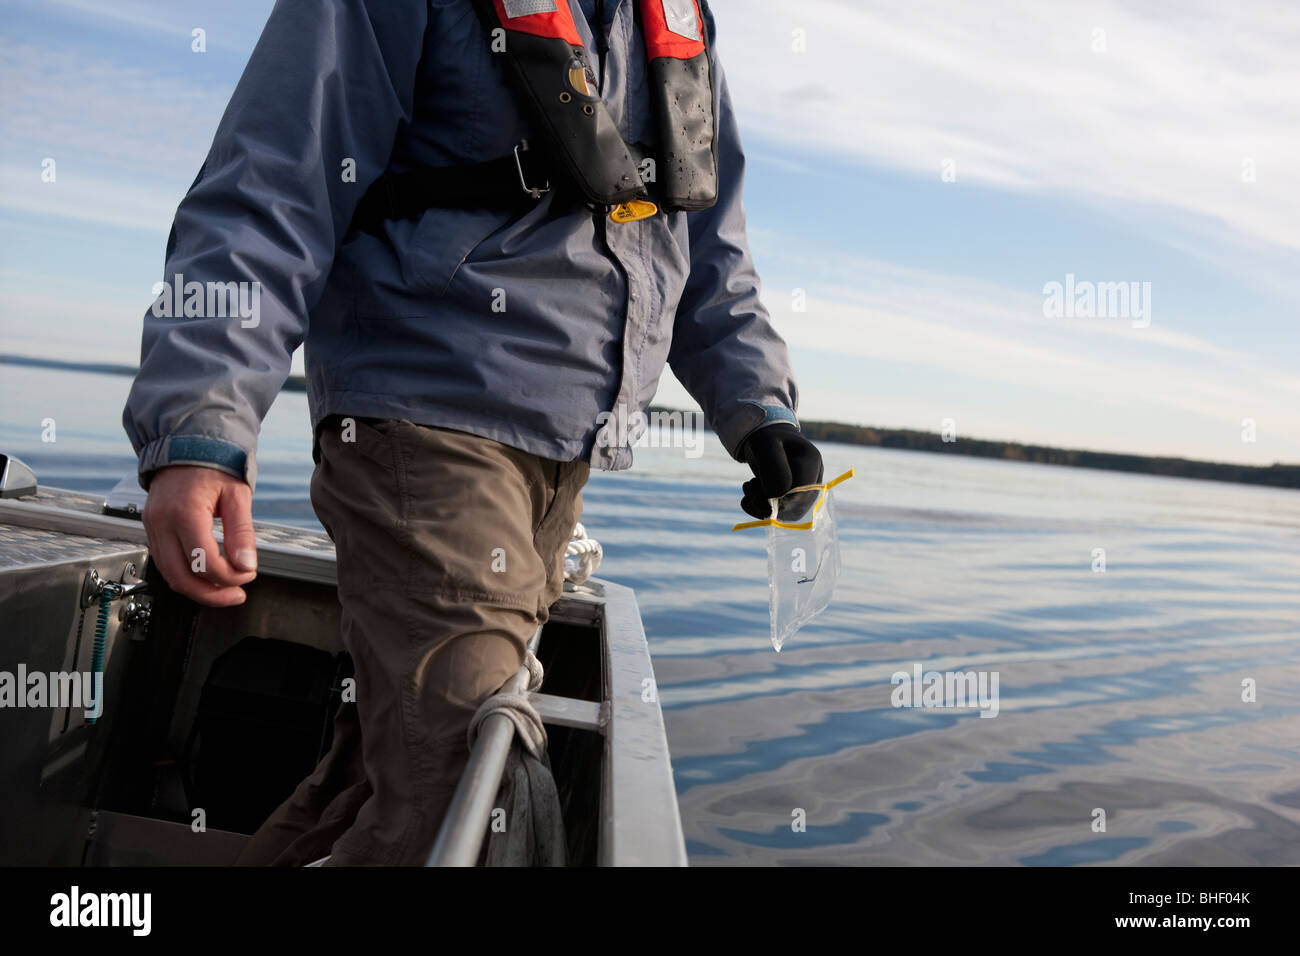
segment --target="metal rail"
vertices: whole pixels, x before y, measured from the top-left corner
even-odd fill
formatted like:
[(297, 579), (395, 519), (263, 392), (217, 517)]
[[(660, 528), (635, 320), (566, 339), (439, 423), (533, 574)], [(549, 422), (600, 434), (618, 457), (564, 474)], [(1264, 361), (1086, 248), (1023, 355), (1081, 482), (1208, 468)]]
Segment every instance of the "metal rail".
[(628, 588), (605, 581), (603, 631), (607, 717), (601, 803), (601, 832), (598, 866), (685, 866), (688, 862), (660, 704), (650, 655), (634, 592)]
[[(430, 867), (453, 866), (476, 867), (515, 733), (515, 723), (503, 714), (491, 714), (483, 720), (466, 766), (426, 863)], [(524, 665), (502, 689), (503, 693), (522, 694), (528, 691), (529, 671)], [(541, 628), (537, 628), (528, 645), (528, 652), (535, 654), (540, 641)]]
[[(130, 543), (143, 546), (148, 545), (146, 532), (141, 521), (96, 513), (70, 510), (56, 506), (11, 499), (0, 501), (0, 523), (35, 529)], [(337, 584), (335, 556), (332, 550), (312, 550), (265, 540), (267, 531), (316, 538), (317, 532), (257, 520), (253, 525), (259, 534), (257, 542), (259, 571), (266, 575), (329, 585)], [(223, 531), (214, 528), (214, 537), (219, 543), (224, 541)]]

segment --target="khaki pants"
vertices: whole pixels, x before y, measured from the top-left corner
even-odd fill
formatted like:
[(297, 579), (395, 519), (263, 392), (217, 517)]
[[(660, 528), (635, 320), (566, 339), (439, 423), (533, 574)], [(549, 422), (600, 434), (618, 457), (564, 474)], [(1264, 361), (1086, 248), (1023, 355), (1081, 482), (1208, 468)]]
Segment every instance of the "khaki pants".
[(239, 858), (242, 865), (301, 865), (332, 853), (330, 865), (423, 865), (468, 758), (466, 728), (479, 703), (499, 689), (522, 666), (527, 642), (562, 592), (564, 551), (581, 511), (581, 490), (590, 472), (587, 462), (553, 462), (472, 434), (398, 421), (355, 419), (355, 441), (348, 442), (337, 417), (322, 424), (311, 494), (316, 513), (336, 544), (343, 641), (355, 664), (356, 702), (340, 706), (332, 748), (317, 768), (256, 833)]

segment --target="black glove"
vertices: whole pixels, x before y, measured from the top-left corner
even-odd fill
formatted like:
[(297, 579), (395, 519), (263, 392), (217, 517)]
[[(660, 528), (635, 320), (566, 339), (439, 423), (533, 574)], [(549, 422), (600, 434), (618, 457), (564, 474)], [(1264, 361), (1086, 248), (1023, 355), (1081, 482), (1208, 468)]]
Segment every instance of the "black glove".
[[(758, 428), (744, 440), (739, 450), (756, 477), (744, 483), (741, 507), (748, 514), (759, 519), (770, 518), (771, 510), (768, 499), (779, 498), (793, 488), (823, 482), (823, 461), (817, 448), (791, 423), (782, 422)], [(778, 517), (783, 520), (799, 516), (808, 509), (816, 498), (818, 492), (810, 491), (781, 502)]]

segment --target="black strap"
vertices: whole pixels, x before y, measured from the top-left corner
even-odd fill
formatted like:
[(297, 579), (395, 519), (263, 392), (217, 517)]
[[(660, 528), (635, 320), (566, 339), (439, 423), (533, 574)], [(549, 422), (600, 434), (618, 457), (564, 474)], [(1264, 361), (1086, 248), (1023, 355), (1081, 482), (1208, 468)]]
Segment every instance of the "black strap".
[[(385, 172), (372, 183), (355, 211), (351, 226), (354, 230), (377, 232), (385, 220), (417, 218), (427, 209), (436, 207), (465, 209), (484, 208), (525, 210), (549, 190), (581, 200), (568, 190), (559, 174), (552, 173), (552, 167), (541, 150), (531, 149), (525, 141), (512, 153), (491, 161), (452, 167), (427, 167), (404, 173)], [(629, 146), (637, 160), (654, 154), (649, 147), (639, 142)], [(655, 184), (649, 184), (649, 193), (656, 198)]]
[(525, 142), (515, 152), (491, 161), (450, 167), (427, 167), (403, 173), (385, 172), (372, 183), (353, 214), (352, 229), (375, 232), (384, 220), (416, 218), (429, 208), (492, 208), (503, 209), (526, 208), (553, 187), (549, 165), (538, 150), (528, 149)]

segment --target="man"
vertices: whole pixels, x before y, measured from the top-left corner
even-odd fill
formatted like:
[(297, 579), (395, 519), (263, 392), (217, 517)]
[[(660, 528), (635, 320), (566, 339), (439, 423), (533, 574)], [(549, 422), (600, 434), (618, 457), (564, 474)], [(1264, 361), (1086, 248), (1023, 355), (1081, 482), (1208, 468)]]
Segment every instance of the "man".
[[(150, 496), (144, 517), (153, 558), (173, 589), (208, 606), (240, 604), (257, 567), (250, 513), (258, 425), (286, 378), (294, 348), (304, 342), (316, 465), (312, 503), (337, 547), (343, 640), (357, 668), (357, 707), (341, 716), (334, 749), (253, 839), (244, 862), (300, 864), (331, 853), (331, 864), (420, 864), (428, 852), (467, 758), (466, 727), (477, 706), (520, 668), (527, 641), (561, 591), (563, 551), (578, 517), (588, 468), (627, 469), (636, 432), (628, 427), (651, 399), (666, 361), (699, 403), (730, 454), (753, 468), (742, 506), (766, 518), (769, 498), (822, 477), (820, 455), (797, 430), (795, 385), (785, 345), (769, 324), (747, 245), (741, 201), (743, 156), (706, 4), (676, 0), (279, 0), (237, 86), (198, 178), (178, 208), (167, 250), (166, 276), (180, 284), (246, 283), (259, 297), (249, 314), (146, 315), (141, 364), (124, 416)], [(451, 170), (453, 187), (409, 184), (430, 170)], [(214, 515), (224, 520), (225, 557), (211, 535)], [(206, 571), (191, 571), (193, 549), (206, 549)], [(572, 146), (595, 129), (591, 150)], [(616, 174), (631, 161), (641, 177)]]

